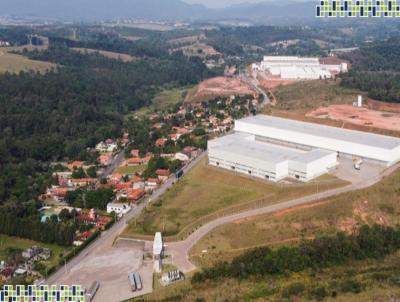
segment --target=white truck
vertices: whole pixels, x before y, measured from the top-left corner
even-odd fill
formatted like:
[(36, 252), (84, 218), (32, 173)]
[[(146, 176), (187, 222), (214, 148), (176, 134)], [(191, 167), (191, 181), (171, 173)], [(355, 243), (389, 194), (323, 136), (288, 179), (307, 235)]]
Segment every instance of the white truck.
[(354, 161), (354, 169), (357, 170), (361, 170), (361, 165), (363, 164), (363, 160), (361, 159), (357, 159), (355, 160)]

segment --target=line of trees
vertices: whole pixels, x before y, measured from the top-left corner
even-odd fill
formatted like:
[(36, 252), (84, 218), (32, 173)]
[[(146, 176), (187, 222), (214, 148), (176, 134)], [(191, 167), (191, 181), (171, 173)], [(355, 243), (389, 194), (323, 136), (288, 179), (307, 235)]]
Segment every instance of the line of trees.
[(333, 237), (323, 237), (309, 241), (305, 241), (298, 246), (273, 249), (266, 247), (254, 249), (237, 257), (230, 263), (220, 263), (213, 267), (204, 269), (203, 271), (195, 273), (192, 279), (192, 283), (199, 283), (209, 280), (214, 280), (227, 277), (240, 279), (244, 279), (254, 276), (276, 275), (286, 273), (299, 272), (309, 268), (314, 269), (343, 264), (351, 260), (361, 260), (369, 258), (380, 258), (392, 253), (400, 249), (400, 230), (376, 225), (372, 227), (365, 225), (359, 231), (358, 235), (347, 235), (343, 233), (339, 233)]

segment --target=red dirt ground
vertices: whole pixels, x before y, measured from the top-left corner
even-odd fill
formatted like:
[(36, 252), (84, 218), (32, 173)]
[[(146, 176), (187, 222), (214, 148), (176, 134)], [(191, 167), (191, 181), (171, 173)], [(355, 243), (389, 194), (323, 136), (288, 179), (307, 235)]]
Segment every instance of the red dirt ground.
[(298, 206), (293, 207), (274, 213), (275, 218), (276, 217), (280, 217), (284, 216), (289, 213), (299, 210), (312, 208), (326, 204), (326, 203), (330, 201), (318, 201), (320, 202), (316, 202), (309, 204)]
[(259, 78), (260, 83), (262, 87), (268, 89), (268, 90), (282, 85), (283, 86), (292, 84), (298, 81), (293, 80), (286, 80), (278, 78), (271, 78), (269, 79)]
[(306, 116), (310, 117), (328, 119), (350, 123), (360, 125), (389, 130), (400, 131), (400, 109), (398, 113), (388, 112), (369, 109), (365, 107), (354, 107), (351, 105), (343, 104), (338, 105), (333, 105), (326, 107), (322, 107), (314, 111), (307, 113)]
[(238, 79), (233, 78), (221, 77), (217, 77), (215, 78), (209, 79), (200, 83), (197, 90), (194, 95), (190, 96), (191, 100), (196, 102), (205, 100), (209, 100), (219, 96), (242, 95), (250, 94), (252, 95), (256, 95), (256, 91), (254, 91), (252, 87), (246, 83)]

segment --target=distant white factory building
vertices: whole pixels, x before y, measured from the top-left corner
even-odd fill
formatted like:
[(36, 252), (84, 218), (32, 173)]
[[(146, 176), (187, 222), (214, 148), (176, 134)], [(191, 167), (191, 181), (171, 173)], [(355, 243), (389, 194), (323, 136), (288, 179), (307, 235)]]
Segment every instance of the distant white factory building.
[(278, 181), (287, 177), (295, 178), (301, 181), (308, 181), (327, 172), (338, 164), (338, 158), (345, 157), (360, 160), (371, 161), (389, 166), (400, 161), (400, 139), (392, 137), (339, 128), (263, 115), (259, 115), (242, 119), (235, 122), (235, 133), (208, 142), (209, 164), (218, 167), (244, 174), (273, 181)]
[(308, 80), (332, 78), (335, 75), (339, 73), (343, 73), (348, 71), (348, 64), (345, 62), (334, 57), (320, 58), (311, 58), (291, 56), (264, 56), (262, 63), (257, 63), (252, 65), (253, 70), (266, 72), (270, 77), (292, 80)]

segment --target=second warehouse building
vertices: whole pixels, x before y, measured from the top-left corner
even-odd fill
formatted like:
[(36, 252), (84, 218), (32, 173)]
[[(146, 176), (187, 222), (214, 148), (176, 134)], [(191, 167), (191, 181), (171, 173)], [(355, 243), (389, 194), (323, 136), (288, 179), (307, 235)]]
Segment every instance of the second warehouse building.
[(307, 181), (326, 173), (338, 164), (338, 157), (342, 156), (372, 161), (389, 166), (400, 160), (400, 139), (391, 137), (297, 121), (269, 116), (260, 115), (236, 121), (235, 126), (235, 133), (210, 141), (208, 145), (209, 164), (215, 166), (245, 174), (273, 181), (278, 181), (290, 177), (303, 181)]

